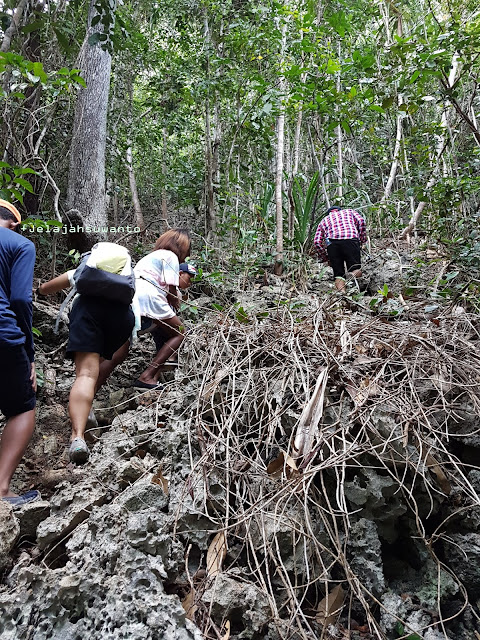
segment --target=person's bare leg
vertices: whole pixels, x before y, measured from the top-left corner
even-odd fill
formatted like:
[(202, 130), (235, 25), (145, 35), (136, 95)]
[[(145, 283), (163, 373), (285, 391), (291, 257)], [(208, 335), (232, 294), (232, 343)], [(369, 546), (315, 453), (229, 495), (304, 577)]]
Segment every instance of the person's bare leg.
[(361, 269), (356, 269), (352, 271), (351, 270), (351, 275), (358, 279), (359, 278), (362, 276), (362, 272)]
[(128, 341), (118, 349), (113, 355), (111, 360), (103, 360), (99, 366), (99, 373), (95, 388), (95, 393), (103, 386), (115, 368), (124, 362), (129, 352), (130, 343)]
[(91, 409), (95, 393), (95, 387), (99, 373), (100, 358), (99, 354), (93, 353), (83, 353), (77, 352), (75, 355), (76, 379), (71, 390), (69, 400), (69, 411), (72, 427), (72, 440), (76, 438), (84, 438), (84, 434), (89, 413)]
[(344, 291), (345, 289), (345, 279), (343, 278), (335, 278), (335, 286), (336, 290), (340, 291)]
[(160, 373), (159, 368), (169, 357), (177, 351), (184, 339), (184, 329), (182, 321), (176, 316), (170, 319), (162, 321), (161, 332), (166, 338), (166, 342), (160, 349), (152, 361), (142, 374), (139, 376), (139, 380), (147, 384), (157, 384)]
[(7, 420), (0, 443), (0, 497), (13, 497), (16, 495), (9, 490), (11, 479), (20, 461), (23, 456), (33, 434), (35, 425), (35, 408), (12, 417)]

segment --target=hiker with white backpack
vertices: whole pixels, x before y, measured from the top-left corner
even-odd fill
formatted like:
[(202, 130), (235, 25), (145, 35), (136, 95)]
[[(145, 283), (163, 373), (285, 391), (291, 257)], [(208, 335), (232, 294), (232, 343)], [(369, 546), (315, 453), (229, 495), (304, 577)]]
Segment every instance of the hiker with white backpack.
[[(136, 318), (136, 329), (140, 334), (151, 332), (158, 350), (156, 354), (145, 370), (133, 383), (134, 387), (146, 390), (160, 389), (158, 378), (166, 361), (175, 356), (185, 337), (184, 324), (177, 314), (180, 305), (179, 288), (188, 288), (191, 279), (195, 274), (195, 270), (185, 262), (191, 251), (191, 238), (188, 230), (176, 228), (167, 231), (158, 238), (153, 251), (139, 261), (134, 269), (136, 280), (136, 294), (133, 302)], [(130, 342), (126, 342), (113, 356), (111, 360), (102, 362), (97, 388), (101, 387), (116, 367), (123, 362), (129, 353)], [(187, 266), (189, 284), (183, 282), (180, 275)], [(180, 263), (187, 265), (180, 271)]]
[(101, 242), (94, 245), (90, 253), (84, 255), (77, 269), (69, 271), (39, 286), (36, 292), (42, 295), (49, 295), (72, 286), (76, 294), (70, 314), (69, 335), (66, 354), (75, 361), (76, 378), (71, 390), (69, 400), (69, 412), (72, 428), (72, 439), (69, 454), (70, 460), (77, 464), (83, 464), (88, 460), (89, 450), (83, 438), (95, 394), (101, 359), (110, 360), (115, 352), (127, 341), (135, 325), (135, 316), (130, 306), (135, 292), (135, 279), (128, 250), (122, 246), (107, 242)]

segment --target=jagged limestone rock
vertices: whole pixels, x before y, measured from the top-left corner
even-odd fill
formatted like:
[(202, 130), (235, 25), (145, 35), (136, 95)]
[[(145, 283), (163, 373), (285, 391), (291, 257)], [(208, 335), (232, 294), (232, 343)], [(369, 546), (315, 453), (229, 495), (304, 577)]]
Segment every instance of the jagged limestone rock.
[(18, 521), (13, 512), (11, 505), (4, 501), (0, 500), (0, 570), (7, 566), (10, 560), (9, 556), (10, 552), (14, 546), (20, 531), (20, 526)]
[(352, 523), (349, 534), (349, 559), (350, 567), (369, 591), (377, 595), (383, 594), (385, 588), (385, 580), (383, 571), (380, 541), (378, 535), (377, 527), (374, 521), (361, 518), (357, 521)]
[(480, 533), (471, 533), (463, 534), (453, 533), (449, 535), (450, 540), (443, 543), (445, 554), (448, 561), (448, 565), (460, 579), (467, 589), (471, 598), (474, 602), (480, 600)]
[(37, 501), (24, 505), (17, 515), (20, 526), (20, 536), (27, 538), (35, 538), (38, 525), (48, 517), (50, 513), (50, 503), (45, 500), (37, 500)]
[(260, 640), (263, 636), (271, 617), (271, 610), (265, 595), (252, 585), (245, 582), (239, 577), (225, 573), (220, 573), (212, 579), (212, 585), (204, 592), (202, 600), (211, 608), (214, 620), (219, 624), (226, 620), (230, 621), (232, 632), (238, 640)]

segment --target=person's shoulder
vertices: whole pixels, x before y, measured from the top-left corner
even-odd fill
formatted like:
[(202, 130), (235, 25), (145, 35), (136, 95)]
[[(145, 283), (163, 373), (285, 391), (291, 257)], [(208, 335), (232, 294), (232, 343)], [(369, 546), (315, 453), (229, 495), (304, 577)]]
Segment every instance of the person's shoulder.
[(26, 238), (18, 233), (9, 229), (0, 226), (0, 241), (4, 246), (8, 246), (12, 249), (22, 249), (26, 253), (30, 253), (35, 254), (35, 245), (30, 239)]

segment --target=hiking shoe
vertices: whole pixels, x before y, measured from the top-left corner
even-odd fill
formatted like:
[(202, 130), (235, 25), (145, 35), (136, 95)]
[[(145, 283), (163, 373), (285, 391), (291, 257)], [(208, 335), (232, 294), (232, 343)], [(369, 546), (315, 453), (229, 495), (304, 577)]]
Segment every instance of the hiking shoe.
[(86, 424), (86, 429), (94, 429), (99, 427), (98, 422), (95, 415), (93, 408), (92, 408), (88, 416)]
[(83, 438), (77, 437), (72, 442), (70, 446), (69, 453), (69, 457), (70, 461), (78, 465), (84, 464), (88, 461), (89, 455), (89, 450)]
[(13, 508), (17, 508), (35, 501), (41, 499), (41, 495), (39, 491), (35, 490), (31, 490), (19, 496), (13, 497), (3, 497), (2, 500), (9, 503)]

